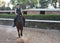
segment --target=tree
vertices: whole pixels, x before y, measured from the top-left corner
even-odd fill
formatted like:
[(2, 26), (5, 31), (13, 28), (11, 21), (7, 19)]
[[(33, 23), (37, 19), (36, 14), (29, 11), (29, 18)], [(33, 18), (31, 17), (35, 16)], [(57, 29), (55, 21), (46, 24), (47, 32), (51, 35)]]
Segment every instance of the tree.
[(37, 0), (12, 0), (10, 1), (12, 5), (13, 3), (14, 7), (17, 3), (25, 5), (31, 4), (29, 5), (33, 6), (37, 4)]
[(14, 9), (15, 8), (16, 4), (24, 5), (23, 4), (25, 5), (26, 4), (26, 0), (13, 0), (9, 1), (12, 2), (10, 3), (14, 5)]
[(53, 4), (54, 8), (57, 8), (56, 4), (57, 6), (57, 0), (52, 0), (52, 6)]
[(0, 9), (4, 10), (5, 8), (5, 4), (4, 0), (2, 0), (1, 2), (0, 0), (0, 4), (2, 8)]
[(60, 0), (56, 0), (59, 2), (59, 9), (60, 7)]
[(41, 8), (47, 8), (48, 6), (48, 0), (40, 0)]
[(57, 8), (57, 0), (48, 0), (49, 3), (55, 8)]
[(13, 6), (14, 4), (14, 8), (17, 3), (17, 0), (10, 0), (10, 2)]

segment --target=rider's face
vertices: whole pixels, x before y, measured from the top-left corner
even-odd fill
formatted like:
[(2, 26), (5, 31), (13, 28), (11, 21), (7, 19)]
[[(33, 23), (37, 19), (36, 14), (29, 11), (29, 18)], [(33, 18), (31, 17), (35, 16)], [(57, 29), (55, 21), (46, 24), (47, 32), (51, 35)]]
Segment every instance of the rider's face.
[(17, 9), (18, 8), (21, 6), (17, 5)]

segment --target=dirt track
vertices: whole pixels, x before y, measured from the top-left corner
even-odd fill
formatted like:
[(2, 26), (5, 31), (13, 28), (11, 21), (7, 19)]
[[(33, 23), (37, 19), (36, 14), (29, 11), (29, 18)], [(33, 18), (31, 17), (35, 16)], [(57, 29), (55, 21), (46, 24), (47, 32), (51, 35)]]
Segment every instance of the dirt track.
[[(60, 30), (44, 30), (40, 29), (28, 28), (24, 27), (23, 35), (26, 37), (29, 37), (30, 39), (29, 43), (60, 43)], [(16, 43), (17, 35), (16, 28), (14, 28), (10, 26), (8, 26), (0, 25), (0, 43)]]

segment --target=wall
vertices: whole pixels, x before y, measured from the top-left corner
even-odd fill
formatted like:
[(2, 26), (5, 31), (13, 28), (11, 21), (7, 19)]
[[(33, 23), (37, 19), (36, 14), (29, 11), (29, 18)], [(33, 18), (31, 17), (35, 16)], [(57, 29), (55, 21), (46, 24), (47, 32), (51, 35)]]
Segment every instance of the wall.
[(45, 14), (60, 14), (60, 11), (46, 11)]
[(40, 14), (40, 11), (27, 11), (27, 14)]

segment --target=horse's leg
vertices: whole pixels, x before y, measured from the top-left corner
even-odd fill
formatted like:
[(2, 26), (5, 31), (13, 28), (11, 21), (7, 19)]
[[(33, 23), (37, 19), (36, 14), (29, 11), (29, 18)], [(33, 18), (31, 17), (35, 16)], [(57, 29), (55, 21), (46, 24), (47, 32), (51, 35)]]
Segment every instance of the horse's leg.
[(18, 27), (17, 29), (19, 38), (20, 38), (20, 33)]
[(19, 28), (19, 37), (20, 39), (21, 32)]
[(24, 30), (21, 30), (21, 36), (23, 36), (22, 31)]
[(21, 26), (21, 36), (23, 36), (23, 26)]

